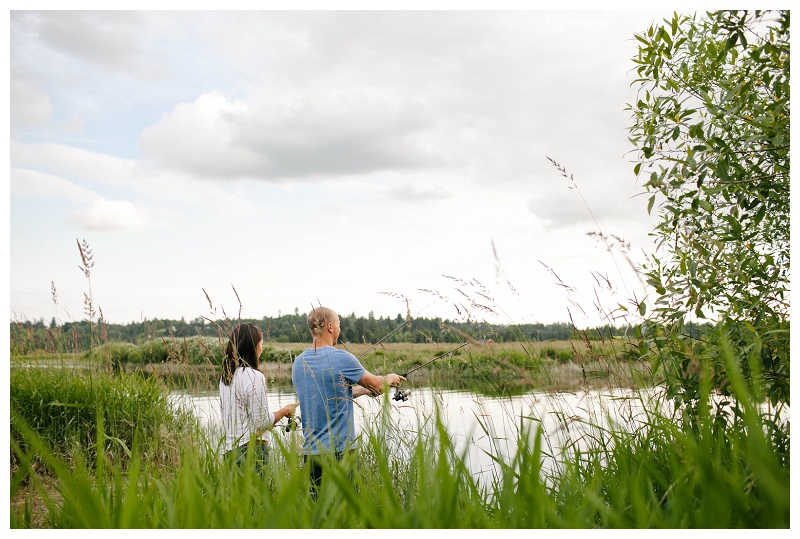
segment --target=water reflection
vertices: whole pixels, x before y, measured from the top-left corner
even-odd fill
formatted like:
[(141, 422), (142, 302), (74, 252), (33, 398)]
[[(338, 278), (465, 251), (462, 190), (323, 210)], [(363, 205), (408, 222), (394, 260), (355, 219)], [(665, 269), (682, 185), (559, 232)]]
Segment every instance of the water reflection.
[[(468, 469), (485, 484), (500, 472), (498, 466), (489, 454), (508, 462), (516, 453), (517, 442), (521, 432), (529, 433), (531, 445), (538, 425), (543, 433), (543, 467), (546, 473), (558, 465), (562, 450), (585, 449), (591, 438), (599, 432), (596, 427), (632, 430), (646, 427), (648, 409), (654, 409), (647, 404), (659, 395), (660, 389), (612, 389), (555, 393), (533, 392), (520, 396), (499, 398), (482, 396), (469, 392), (422, 388), (415, 390), (407, 402), (362, 397), (356, 400), (355, 415), (356, 430), (361, 433), (367, 425), (379, 425), (384, 405), (391, 407), (385, 411), (393, 429), (403, 432), (435, 434), (435, 414), (438, 409), (459, 455), (464, 455)], [(190, 407), (194, 414), (213, 435), (221, 437), (218, 393), (197, 394), (175, 393), (172, 398)], [(284, 390), (273, 390), (268, 393), (270, 409), (277, 409), (296, 400), (295, 392)], [(280, 428), (275, 435), (285, 435)]]

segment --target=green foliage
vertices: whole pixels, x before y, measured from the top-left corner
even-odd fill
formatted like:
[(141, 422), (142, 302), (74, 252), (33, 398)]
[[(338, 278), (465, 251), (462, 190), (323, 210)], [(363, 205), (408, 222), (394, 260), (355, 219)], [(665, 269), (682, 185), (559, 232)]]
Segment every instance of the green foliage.
[[(95, 348), (84, 354), (85, 359), (102, 364), (120, 365), (127, 364), (143, 364), (150, 363), (155, 364), (172, 362), (182, 364), (220, 366), (225, 354), (224, 346), (219, 340), (211, 337), (193, 337), (181, 339), (157, 339), (145, 342), (139, 345), (114, 341), (109, 342)], [(281, 350), (268, 345), (263, 348), (260, 362), (289, 363), (305, 349)]]
[[(216, 457), (213, 443), (198, 435), (181, 437), (179, 459), (169, 467), (155, 461), (135, 443), (128, 467), (109, 461), (102, 470), (85, 466), (80, 457), (68, 462), (51, 451), (38, 431), (22, 425), (11, 446), (21, 469), (11, 480), (12, 499), (20, 488), (19, 476), (26, 471), (45, 504), (49, 527), (64, 528), (438, 528), (789, 528), (789, 424), (778, 413), (759, 411), (760, 396), (752, 391), (738, 367), (736, 347), (724, 340), (720, 343), (721, 360), (729, 370), (733, 404), (712, 405), (710, 376), (701, 372), (701, 404), (695, 414), (666, 412), (662, 401), (649, 406), (642, 427), (629, 431), (592, 428), (581, 444), (557, 456), (557, 467), (543, 467), (548, 445), (543, 432), (530, 432), (526, 422), (509, 459), (492, 453), (500, 467), (497, 475), (479, 480), (471, 474), (440, 415), (422, 419), (416, 432), (403, 431), (395, 425), (386, 399), (386, 414), (365, 429), (355, 459), (326, 463), (321, 491), (315, 503), (308, 493), (308, 472), (290, 440), (275, 432), (267, 474), (259, 475), (252, 462), (239, 469)], [(37, 458), (45, 461), (56, 479), (57, 495), (46, 489), (40, 477), (27, 467)], [(11, 528), (30, 526), (30, 508), (26, 502), (11, 512)], [(98, 415), (98, 440), (103, 444), (106, 428)], [(491, 437), (491, 429), (483, 425), (484, 434)]]
[(547, 347), (544, 351), (545, 356), (558, 361), (564, 363), (574, 360), (574, 354), (571, 350), (557, 349), (553, 347)]
[[(645, 188), (652, 193), (647, 210), (651, 211), (658, 199), (659, 221), (653, 233), (665, 254), (656, 256), (644, 268), (647, 280), (656, 292), (654, 324), (645, 325), (645, 335), (655, 344), (659, 359), (664, 361), (667, 383), (691, 399), (691, 362), (709, 358), (723, 333), (737, 344), (742, 364), (752, 351), (763, 356), (764, 377), (773, 401), (788, 402), (789, 370), (788, 340), (790, 245), (789, 236), (790, 109), (789, 12), (739, 12), (719, 11), (697, 18), (678, 15), (635, 36), (640, 43), (638, 55), (633, 59), (637, 66), (638, 101), (629, 107), (634, 116), (630, 139), (638, 151), (635, 173), (646, 179)], [(696, 341), (686, 328), (692, 318), (720, 321)], [(716, 371), (720, 387), (726, 383), (724, 372)]]
[(275, 348), (268, 345), (263, 347), (262, 354), (259, 359), (260, 362), (286, 363), (291, 364), (297, 356), (305, 350), (305, 348), (298, 348), (290, 350), (284, 350)]
[[(651, 415), (645, 428), (633, 435), (617, 432), (605, 435), (601, 449), (585, 451), (568, 461), (557, 496), (563, 505), (575, 500), (573, 519), (602, 527), (625, 528), (751, 528), (788, 526), (789, 470), (781, 465), (782, 457), (766, 436), (740, 421), (725, 430), (714, 415), (705, 413), (698, 425), (691, 423), (690, 416), (684, 417), (682, 427), (665, 416)], [(748, 440), (751, 434), (755, 435), (756, 441)]]
[[(140, 363), (163, 363), (170, 362), (192, 364), (196, 365), (201, 364), (220, 365), (224, 354), (224, 345), (228, 343), (212, 337), (192, 337), (188, 338), (164, 338), (147, 341), (135, 347), (131, 358)], [(90, 354), (94, 354), (94, 349)]]
[[(113, 375), (103, 372), (83, 372), (67, 368), (12, 368), (10, 382), (11, 432), (12, 443), (25, 449), (27, 441), (22, 428), (33, 429), (41, 441), (56, 454), (66, 456), (81, 447), (85, 456), (93, 463), (101, 453), (120, 460), (127, 460), (135, 439), (139, 442), (142, 450), (168, 458), (165, 436), (179, 436), (193, 420), (186, 413), (176, 409), (168, 402), (164, 389), (153, 380), (127, 374)], [(102, 430), (106, 444), (98, 444), (98, 429)]]
[[(101, 343), (117, 341), (139, 345), (152, 341), (178, 341), (200, 337), (225, 342), (235, 323), (252, 323), (262, 330), (266, 342), (307, 343), (311, 340), (306, 324), (306, 313), (296, 315), (284, 315), (273, 318), (231, 320), (222, 318), (212, 323), (201, 317), (190, 321), (183, 320), (155, 319), (125, 324), (114, 324), (98, 319), (96, 326), (104, 330), (98, 335)], [(415, 318), (409, 325), (394, 333), (385, 342), (423, 343), (428, 342), (453, 343), (461, 342), (459, 336), (441, 324), (449, 325), (475, 338), (491, 338), (496, 342), (540, 341), (550, 339), (567, 340), (574, 330), (569, 323), (542, 324), (538, 323), (506, 326), (470, 321), (455, 321), (421, 318)], [(11, 355), (25, 355), (38, 350), (54, 354), (84, 352), (90, 349), (91, 324), (87, 321), (69, 322), (59, 325), (54, 318), (48, 326), (44, 321), (13, 321), (10, 326)], [(340, 316), (342, 331), (341, 341), (349, 343), (378, 342), (404, 322), (402, 317), (363, 318), (353, 314)], [(593, 339), (625, 331), (618, 328), (605, 327), (588, 331)], [(160, 352), (161, 357), (166, 357), (166, 352)]]

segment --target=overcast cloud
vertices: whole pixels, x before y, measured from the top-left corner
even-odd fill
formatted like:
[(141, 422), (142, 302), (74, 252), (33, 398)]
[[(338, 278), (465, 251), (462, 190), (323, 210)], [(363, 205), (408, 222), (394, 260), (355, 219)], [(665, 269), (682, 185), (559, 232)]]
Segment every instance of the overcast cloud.
[(52, 107), (48, 96), (34, 85), (20, 76), (12, 76), (10, 83), (10, 99), (14, 105), (11, 110), (10, 121), (12, 131), (47, 126), (50, 121)]
[(12, 195), (18, 197), (62, 197), (72, 201), (81, 202), (88, 202), (100, 197), (97, 194), (58, 176), (33, 170), (11, 168), (10, 174), (10, 186)]
[[(542, 320), (566, 318), (562, 288), (541, 289), (550, 278), (537, 261), (543, 260), (582, 283), (586, 267), (609, 262), (583, 235), (596, 228), (592, 214), (604, 231), (627, 237), (647, 251), (650, 222), (628, 159), (626, 102), (631, 101), (633, 35), (664, 15), (638, 12), (347, 11), (175, 12), (12, 11), (11, 15), (11, 310), (49, 318), (47, 283), (57, 278), (72, 283), (69, 247), (78, 235), (94, 241), (96, 256), (107, 264), (108, 316), (126, 318), (145, 311), (151, 316), (195, 318), (207, 304), (198, 290), (235, 281), (252, 291), (253, 316), (285, 312), (325, 295), (345, 311), (392, 313), (396, 306), (380, 289), (426, 289), (441, 273), (496, 274), (491, 240), (503, 257), (504, 272), (519, 282), (514, 311)], [(312, 252), (332, 271), (327, 285), (296, 264)], [(170, 284), (177, 283), (169, 305), (148, 292)], [(563, 164), (580, 188), (576, 192), (546, 157)], [(47, 251), (47, 264), (33, 272), (23, 270)], [(323, 234), (315, 225), (317, 214), (326, 216), (332, 228)], [(114, 288), (116, 282), (133, 291), (127, 299)], [(372, 265), (378, 245), (385, 264)], [(156, 258), (159, 265), (139, 268), (136, 264)]]

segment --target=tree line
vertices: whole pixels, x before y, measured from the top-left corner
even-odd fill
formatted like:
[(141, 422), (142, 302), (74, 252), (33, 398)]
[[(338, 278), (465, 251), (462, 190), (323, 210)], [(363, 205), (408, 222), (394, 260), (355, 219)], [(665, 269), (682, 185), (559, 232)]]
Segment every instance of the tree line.
[[(54, 319), (48, 325), (44, 320), (32, 321), (15, 321), (10, 324), (11, 354), (24, 354), (35, 350), (52, 351), (84, 351), (89, 349), (93, 331), (96, 338), (95, 344), (113, 341), (137, 344), (160, 338), (188, 338), (197, 336), (226, 338), (234, 325), (249, 322), (262, 329), (266, 343), (310, 343), (311, 337), (306, 322), (307, 314), (296, 309), (294, 314), (241, 320), (220, 319), (213, 322), (201, 317), (190, 320), (153, 319), (131, 322), (127, 324), (112, 324), (99, 319), (91, 324), (85, 320), (60, 324)], [(347, 343), (375, 343), (379, 341), (394, 343), (459, 343), (468, 338), (501, 342), (564, 340), (581, 338), (602, 339), (634, 335), (634, 328), (630, 326), (621, 327), (607, 326), (578, 330), (570, 323), (500, 325), (474, 321), (454, 321), (435, 318), (407, 318), (400, 314), (395, 317), (375, 317), (371, 311), (367, 317), (352, 314), (340, 316), (341, 328), (340, 341)]]

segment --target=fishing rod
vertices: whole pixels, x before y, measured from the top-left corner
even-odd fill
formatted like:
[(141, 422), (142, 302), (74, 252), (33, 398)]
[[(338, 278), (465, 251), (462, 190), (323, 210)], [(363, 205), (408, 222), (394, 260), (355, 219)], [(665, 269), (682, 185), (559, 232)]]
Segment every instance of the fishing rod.
[[(464, 342), (456, 347), (435, 357), (428, 361), (420, 365), (415, 366), (399, 376), (406, 378), (412, 373), (431, 364), (442, 357), (452, 357), (453, 352), (471, 344), (468, 342)], [(285, 433), (288, 433), (296, 430), (300, 427), (301, 421), (297, 414), (291, 417), (288, 417), (286, 425), (281, 425)], [(411, 389), (403, 389), (398, 386), (394, 387), (396, 389), (392, 400), (405, 402), (409, 397), (411, 393)], [(392, 333), (397, 330), (396, 328)], [(391, 333), (386, 338), (388, 337)]]
[[(359, 360), (369, 352), (385, 341), (395, 333), (408, 325), (413, 317), (409, 316), (404, 322), (395, 328), (363, 352), (357, 358)], [(453, 352), (467, 346), (470, 342), (464, 342), (459, 346), (434, 358), (423, 364), (419, 365), (401, 375), (404, 379), (411, 373), (430, 364), (444, 356), (452, 356)], [(393, 400), (400, 401), (406, 401), (410, 395), (410, 390), (401, 388), (396, 385)], [(433, 304), (432, 303), (417, 311), (414, 316), (418, 315)], [(287, 425), (286, 432), (290, 430), (290, 425)]]
[[(481, 347), (482, 343), (459, 331), (454, 328), (447, 326), (460, 334), (468, 340), (449, 351), (437, 356), (425, 363), (417, 366), (400, 375), (405, 379), (410, 374), (417, 370), (427, 366), (444, 356), (452, 357), (452, 353), (470, 344), (470, 340)], [(403, 328), (411, 322), (411, 317), (409, 316), (404, 323), (394, 329), (371, 346), (357, 357), (358, 360), (379, 345), (395, 333)], [(411, 393), (410, 389), (403, 389), (398, 386), (395, 389), (393, 400), (406, 402)], [(485, 333), (482, 337), (495, 333), (512, 325), (517, 322), (514, 321)], [(415, 313), (415, 316), (424, 311), (432, 304), (432, 303)], [(287, 425), (286, 429), (288, 433), (290, 427)]]
[(279, 425), (277, 426), (282, 427), (285, 433), (288, 433), (292, 431), (299, 430), (301, 423), (301, 417), (296, 414), (290, 417), (287, 417), (287, 421), (286, 425)]
[[(468, 340), (467, 341), (447, 352), (443, 353), (424, 363), (413, 368), (401, 375), (405, 379), (410, 373), (427, 366), (439, 359), (446, 356), (452, 357), (452, 353), (472, 343), (470, 341), (482, 347), (482, 343), (478, 340), (474, 339), (468, 335), (453, 328), (449, 328), (456, 331)], [(411, 393), (410, 389), (403, 389), (398, 386), (395, 387), (395, 393), (392, 398), (396, 401), (406, 401)], [(479, 338), (481, 339), (493, 333), (496, 333), (501, 330), (514, 324), (515, 321), (487, 332)]]
[(411, 322), (411, 319), (409, 318), (402, 324), (380, 339), (356, 358), (359, 359), (375, 348), (382, 343), (392, 335), (398, 331), (403, 328)]
[(384, 342), (395, 333), (410, 324), (413, 317), (417, 316), (424, 311), (434, 303), (432, 302), (415, 313), (412, 317), (410, 314), (410, 309), (408, 316), (405, 321), (375, 343), (363, 352), (356, 358), (359, 360), (369, 352)]
[[(464, 342), (459, 346), (441, 354), (426, 362), (411, 369), (405, 373), (400, 375), (404, 378), (415, 371), (429, 365), (435, 361), (445, 356), (452, 357), (452, 353), (470, 344), (468, 342)], [(395, 393), (392, 398), (396, 401), (406, 401), (411, 393), (410, 389), (403, 389), (398, 386), (395, 387)]]
[[(409, 314), (406, 320), (380, 339), (357, 357), (359, 359), (384, 342), (394, 334), (402, 329), (411, 323), (412, 317), (409, 309)], [(288, 433), (299, 429), (301, 424), (301, 418), (296, 414), (291, 417), (288, 417), (285, 425), (282, 424), (278, 425), (285, 433)], [(433, 304), (433, 302), (415, 313), (414, 316), (418, 315)], [(410, 391), (406, 390), (406, 395), (410, 394)], [(402, 376), (406, 377), (407, 373)], [(411, 371), (408, 372), (413, 372), (416, 368)]]

